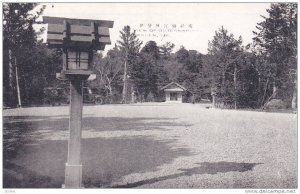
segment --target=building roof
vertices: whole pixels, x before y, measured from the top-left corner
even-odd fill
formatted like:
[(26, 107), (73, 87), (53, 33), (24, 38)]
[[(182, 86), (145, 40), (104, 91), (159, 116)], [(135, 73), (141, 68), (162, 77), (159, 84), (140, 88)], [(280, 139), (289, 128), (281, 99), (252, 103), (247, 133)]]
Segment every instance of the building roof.
[(175, 82), (172, 82), (170, 83), (160, 89), (163, 90), (174, 90), (174, 91), (179, 88), (185, 91), (188, 90), (186, 88), (179, 84)]

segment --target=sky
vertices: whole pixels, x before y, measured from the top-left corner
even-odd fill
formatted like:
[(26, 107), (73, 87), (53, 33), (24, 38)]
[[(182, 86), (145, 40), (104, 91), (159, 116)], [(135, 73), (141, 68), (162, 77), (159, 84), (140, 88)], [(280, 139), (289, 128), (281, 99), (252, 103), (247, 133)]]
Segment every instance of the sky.
[[(129, 25), (136, 33), (138, 37), (144, 44), (150, 40), (156, 41), (159, 46), (168, 41), (175, 44), (174, 52), (182, 46), (189, 50), (196, 50), (203, 54), (207, 53), (209, 39), (212, 40), (216, 30), (223, 26), (237, 38), (242, 35), (244, 45), (252, 43), (253, 33), (258, 22), (264, 21), (261, 15), (267, 16), (266, 9), (270, 7), (270, 3), (52, 3), (47, 5), (43, 15), (48, 16), (87, 19), (110, 20), (114, 21), (114, 27), (110, 29), (111, 40), (112, 44), (105, 47), (106, 52), (112, 48), (119, 38), (120, 34), (119, 32), (125, 25)], [(45, 39), (46, 33), (41, 37)]]

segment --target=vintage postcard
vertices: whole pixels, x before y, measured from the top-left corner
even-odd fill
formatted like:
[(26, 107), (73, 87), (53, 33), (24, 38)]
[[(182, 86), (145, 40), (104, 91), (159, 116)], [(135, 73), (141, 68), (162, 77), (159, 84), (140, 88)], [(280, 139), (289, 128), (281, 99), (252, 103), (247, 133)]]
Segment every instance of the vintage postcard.
[(262, 193), (295, 193), (298, 186), (297, 87), (297, 17), (298, 11), (296, 2), (266, 3), (207, 3), (120, 3), (43, 3), (3, 2), (2, 7), (3, 19), (2, 23), (3, 57), (2, 73), (3, 79), (2, 92), (3, 188), (6, 193), (17, 193), (19, 189), (31, 188), (54, 189), (108, 189), (120, 188), (151, 189), (206, 189), (198, 191), (212, 192), (216, 189), (221, 192)]

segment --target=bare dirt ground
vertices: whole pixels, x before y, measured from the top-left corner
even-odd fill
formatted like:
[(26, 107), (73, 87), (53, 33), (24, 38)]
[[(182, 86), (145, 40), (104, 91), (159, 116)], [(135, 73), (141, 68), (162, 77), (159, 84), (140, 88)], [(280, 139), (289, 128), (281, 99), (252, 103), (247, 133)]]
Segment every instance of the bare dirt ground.
[[(287, 113), (270, 113), (262, 112), (207, 109), (207, 105), (151, 103), (129, 105), (110, 105), (88, 106), (84, 107), (82, 141), (83, 183), (85, 187), (118, 188), (126, 187), (145, 188), (297, 188), (297, 114)], [(69, 107), (43, 107), (3, 110), (3, 141), (4, 187), (43, 188), (60, 188), (64, 181), (64, 167), (67, 157), (68, 120)]]

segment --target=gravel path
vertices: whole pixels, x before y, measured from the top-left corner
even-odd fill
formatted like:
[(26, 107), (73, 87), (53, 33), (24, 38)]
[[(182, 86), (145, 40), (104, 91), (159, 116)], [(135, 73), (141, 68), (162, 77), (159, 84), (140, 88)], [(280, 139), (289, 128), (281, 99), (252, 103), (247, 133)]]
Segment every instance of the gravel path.
[[(207, 108), (207, 105), (150, 103), (129, 105), (112, 105), (88, 106), (84, 107), (82, 155), (83, 171), (83, 180), (85, 187), (129, 187), (152, 188), (297, 188), (297, 115), (288, 113), (273, 113), (246, 111), (223, 110)], [(11, 187), (60, 187), (64, 179), (64, 163), (66, 162), (69, 107), (40, 107), (3, 110), (4, 134), (4, 142), (8, 150), (4, 156), (4, 186)], [(21, 144), (11, 143), (15, 141)]]

